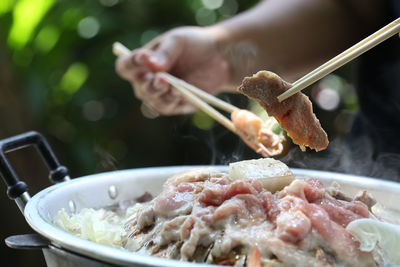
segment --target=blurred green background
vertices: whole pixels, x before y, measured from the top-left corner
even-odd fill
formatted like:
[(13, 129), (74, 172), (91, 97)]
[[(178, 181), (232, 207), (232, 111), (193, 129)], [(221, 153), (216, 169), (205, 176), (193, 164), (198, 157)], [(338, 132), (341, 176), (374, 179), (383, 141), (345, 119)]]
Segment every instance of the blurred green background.
[[(191, 115), (146, 119), (140, 111), (140, 102), (134, 98), (130, 85), (115, 74), (114, 67), (115, 58), (111, 51), (112, 42), (119, 41), (131, 48), (139, 47), (166, 30), (183, 25), (209, 25), (230, 17), (257, 4), (253, 0), (33, 0), (0, 0), (0, 139), (31, 130), (39, 131), (48, 139), (62, 163), (69, 168), (73, 177), (117, 169), (169, 165), (208, 164), (224, 164), (233, 160), (258, 157), (235, 136), (200, 112)], [(329, 76), (316, 86), (307, 90), (316, 104), (315, 111), (331, 137), (347, 132), (357, 105), (353, 88), (345, 79), (351, 72), (351, 67), (339, 70), (340, 76), (334, 75)], [(18, 173), (31, 187), (31, 195), (48, 185), (46, 170), (32, 148), (10, 154), (11, 160), (16, 167)], [(14, 204), (6, 198), (6, 187), (0, 186), (2, 192), (0, 205), (4, 215), (0, 239), (10, 235), (31, 232)], [(39, 251), (15, 251), (1, 244), (0, 251), (2, 258), (12, 260), (12, 266), (44, 266), (44, 261)], [(222, 97), (241, 107), (247, 107), (249, 101), (243, 96), (222, 95)]]

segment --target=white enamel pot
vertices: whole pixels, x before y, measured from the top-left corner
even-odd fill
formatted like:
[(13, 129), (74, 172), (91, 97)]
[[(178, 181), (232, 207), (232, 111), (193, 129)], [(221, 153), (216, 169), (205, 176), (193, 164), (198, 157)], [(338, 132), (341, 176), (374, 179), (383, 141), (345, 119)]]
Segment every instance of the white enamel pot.
[[(23, 138), (28, 139), (39, 140), (39, 142), (29, 142), (42, 150), (44, 146), (49, 151), (54, 162), (49, 165), (52, 180), (56, 180), (60, 182), (43, 190), (31, 198), (24, 192), (17, 191), (22, 194), (17, 196), (9, 189), (9, 195), (16, 200), (17, 204), (23, 212), (27, 222), (42, 239), (38, 239), (38, 236), (25, 236), (22, 242), (16, 237), (9, 238), (8, 245), (15, 248), (31, 248), (36, 246), (43, 250), (48, 266), (175, 266), (210, 266), (210, 265), (190, 263), (152, 257), (123, 250), (92, 242), (73, 235), (61, 229), (54, 224), (58, 211), (63, 208), (70, 213), (78, 212), (83, 208), (98, 208), (114, 206), (123, 201), (134, 199), (148, 192), (155, 196), (161, 192), (162, 185), (167, 178), (180, 171), (200, 166), (158, 167), (145, 168), (108, 172), (77, 178), (70, 180), (65, 167), (60, 166), (50, 148), (42, 136), (34, 132), (31, 132), (0, 141), (0, 147), (4, 152), (4, 144)], [(329, 184), (334, 181), (340, 184), (344, 192), (353, 195), (361, 190), (366, 190), (373, 195), (377, 202), (382, 204), (380, 214), (389, 217), (394, 221), (400, 222), (400, 184), (388, 181), (365, 177), (322, 171), (299, 169), (291, 169), (296, 176), (304, 176), (317, 178), (325, 184)], [(223, 171), (227, 171), (227, 166), (213, 166)], [(4, 176), (4, 165), (0, 170)], [(2, 165), (4, 160), (4, 153), (2, 152)], [(15, 144), (12, 149), (18, 149)], [(24, 142), (18, 141), (19, 146)], [(8, 184), (9, 188), (13, 186), (12, 184)], [(45, 156), (45, 162), (49, 163)]]

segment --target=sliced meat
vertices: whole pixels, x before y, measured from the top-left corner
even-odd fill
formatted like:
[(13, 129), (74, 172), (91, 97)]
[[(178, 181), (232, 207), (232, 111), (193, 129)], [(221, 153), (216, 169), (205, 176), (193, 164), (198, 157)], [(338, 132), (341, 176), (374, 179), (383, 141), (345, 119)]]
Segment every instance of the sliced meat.
[(172, 185), (173, 186), (181, 184), (183, 182), (190, 182), (188, 183), (201, 182), (207, 180), (212, 177), (220, 177), (221, 173), (219, 173), (217, 169), (211, 168), (193, 168), (195, 169), (186, 170), (179, 173), (169, 178), (168, 179), (164, 185), (164, 188)]
[(290, 242), (294, 244), (304, 239), (308, 235), (311, 230), (311, 222), (309, 218), (305, 214), (299, 210), (287, 212), (281, 214), (277, 219), (277, 230), (280, 238), (284, 241)]
[(318, 204), (328, 213), (330, 218), (335, 222), (339, 224), (345, 228), (351, 221), (358, 219), (364, 218), (368, 218), (369, 216), (368, 208), (364, 203), (357, 201), (346, 203), (348, 202), (342, 202), (333, 198), (333, 197), (327, 195), (327, 196), (320, 200)]
[(300, 92), (279, 103), (277, 96), (289, 89), (291, 85), (272, 72), (265, 71), (261, 71), (250, 77), (246, 77), (238, 89), (238, 91), (259, 102), (262, 107), (267, 111), (268, 115), (275, 117), (283, 129), (285, 129), (295, 144), (299, 145), (303, 151), (307, 147), (320, 151), (326, 149), (329, 143), (326, 132), (322, 128), (319, 121), (314, 114), (312, 108), (312, 104), (308, 97)]
[(325, 210), (321, 207), (315, 204), (301, 203), (300, 208), (311, 220), (312, 225), (329, 245), (336, 256), (340, 255), (341, 259), (349, 263), (353, 262), (350, 266), (356, 265), (359, 266), (375, 266), (374, 260), (371, 254), (362, 252), (358, 249), (359, 245), (353, 238), (349, 232), (338, 224), (330, 220)]
[(280, 197), (282, 198), (288, 195), (295, 196), (308, 202), (316, 204), (325, 210), (329, 216), (330, 220), (331, 220), (344, 227), (353, 220), (369, 217), (368, 207), (362, 202), (353, 200), (349, 201), (338, 200), (331, 196), (319, 181), (315, 179), (309, 179), (306, 181), (295, 180), (280, 193)]
[(151, 255), (190, 261), (204, 261), (215, 264), (225, 264), (237, 266), (305, 266), (374, 266), (373, 254), (361, 252), (358, 248), (358, 244), (344, 228), (350, 221), (369, 215), (367, 207), (363, 202), (353, 200), (349, 201), (338, 200), (328, 193), (322, 183), (315, 179), (295, 180), (283, 189), (274, 193), (266, 190), (258, 180), (246, 179), (230, 180), (226, 175), (207, 169), (198, 169), (178, 174), (168, 179), (161, 194), (148, 203), (141, 204), (135, 220), (130, 220), (126, 228), (135, 246), (130, 246), (131, 250)]
[(367, 205), (368, 209), (371, 211), (372, 206), (373, 206), (377, 203), (373, 196), (371, 194), (364, 190), (358, 192), (354, 198), (354, 200), (360, 201)]
[(261, 258), (261, 254), (259, 249), (256, 244), (251, 249), (249, 254), (247, 263), (247, 267), (262, 267)]

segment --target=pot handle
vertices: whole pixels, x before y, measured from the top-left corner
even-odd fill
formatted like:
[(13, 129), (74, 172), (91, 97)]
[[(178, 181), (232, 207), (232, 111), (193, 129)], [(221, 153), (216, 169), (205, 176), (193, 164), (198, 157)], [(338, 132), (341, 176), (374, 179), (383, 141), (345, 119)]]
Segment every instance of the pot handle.
[(70, 179), (67, 167), (61, 165), (47, 141), (40, 133), (33, 131), (25, 133), (1, 140), (0, 141), (0, 172), (7, 187), (7, 191), (8, 197), (16, 202), (22, 213), (27, 202), (29, 201), (30, 197), (28, 193), (28, 188), (27, 184), (19, 179), (15, 171), (6, 157), (6, 153), (30, 146), (35, 146), (37, 150), (43, 159), (50, 171), (49, 178), (52, 183), (56, 183), (66, 181)]
[(46, 248), (50, 245), (50, 241), (40, 235), (35, 233), (36, 234), (30, 234), (16, 235), (8, 237), (5, 240), (6, 245), (11, 248), (16, 249), (41, 249)]

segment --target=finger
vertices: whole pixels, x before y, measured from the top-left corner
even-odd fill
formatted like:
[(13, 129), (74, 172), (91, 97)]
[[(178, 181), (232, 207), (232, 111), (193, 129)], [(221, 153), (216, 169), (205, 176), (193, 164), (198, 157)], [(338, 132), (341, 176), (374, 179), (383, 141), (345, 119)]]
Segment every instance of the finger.
[(164, 110), (164, 114), (173, 115), (177, 115), (193, 113), (197, 108), (190, 103), (183, 99), (182, 99), (179, 101), (175, 102), (169, 106)]
[(153, 86), (157, 91), (161, 92), (161, 94), (165, 93), (170, 87), (169, 83), (168, 82), (160, 73), (156, 73), (154, 76)]
[(175, 63), (179, 57), (184, 46), (184, 42), (183, 38), (175, 35), (171, 35), (164, 38), (162, 40), (152, 53), (150, 57), (144, 57), (143, 59), (147, 61), (148, 66), (155, 71), (169, 71)]
[(151, 104), (153, 104), (163, 108), (159, 109), (159, 112), (165, 115), (175, 115), (193, 113), (198, 108), (184, 98), (180, 93), (173, 89), (170, 89), (170, 90), (159, 98), (159, 103), (156, 102)]
[(131, 60), (132, 55), (125, 55), (117, 58), (115, 65), (115, 69), (119, 76), (120, 75), (123, 79), (128, 80), (130, 80), (131, 74), (129, 73), (133, 70), (134, 66), (132, 61)]
[(135, 65), (139, 66), (142, 65), (146, 66), (147, 60), (144, 59), (150, 57), (152, 53), (149, 49), (144, 48), (140, 48), (135, 50), (134, 49), (133, 58), (132, 56), (132, 61)]
[(137, 80), (131, 84), (133, 84), (133, 89), (136, 97), (142, 101), (146, 101), (147, 98), (151, 97), (151, 93), (152, 94), (158, 90), (154, 89), (153, 86), (154, 78), (154, 74), (150, 72), (149, 72), (144, 75), (144, 79), (139, 81)]
[(150, 50), (154, 50), (158, 47), (160, 43), (163, 39), (167, 33), (165, 33), (163, 34), (158, 36), (153, 39), (144, 46), (146, 48)]
[(172, 89), (170, 89), (164, 94), (160, 96), (152, 98), (153, 97), (147, 97), (145, 102), (147, 106), (149, 106), (153, 109), (160, 114), (165, 115), (174, 115), (185, 114), (194, 112), (197, 108), (187, 101), (181, 96)]
[(141, 82), (134, 82), (133, 84), (132, 82), (132, 87), (134, 95), (136, 98), (143, 101), (143, 97), (142, 94), (143, 96), (142, 92), (145, 90), (140, 89), (145, 86), (146, 86), (145, 83)]
[(145, 103), (158, 113), (164, 115), (170, 115), (174, 114), (175, 108), (177, 103), (175, 101), (171, 102), (164, 102), (160, 99), (155, 99), (154, 101), (150, 100), (146, 102)]
[(117, 59), (116, 64), (116, 72), (123, 78), (129, 81), (134, 82), (141, 82), (145, 81), (145, 76), (151, 71), (147, 65), (143, 64), (143, 57), (148, 56), (149, 52), (143, 49), (138, 49), (133, 51), (129, 56), (122, 56)]
[(197, 109), (197, 107), (196, 107), (190, 103), (185, 100), (183, 100), (178, 103), (176, 107), (176, 111), (180, 113), (177, 114), (187, 114), (195, 112)]
[[(139, 48), (132, 58), (132, 62), (136, 65), (139, 66), (143, 66), (147, 68), (152, 71), (158, 71), (160, 70), (160, 66), (156, 64), (162, 62), (163, 64), (166, 60), (167, 59), (163, 56), (159, 59), (154, 59), (154, 55), (155, 57), (156, 55), (154, 52), (144, 48), (140, 49)], [(156, 63), (153, 61), (157, 61)]]
[(135, 83), (134, 91), (137, 98), (141, 99), (146, 105), (150, 107), (154, 110), (161, 114), (165, 115), (169, 115), (182, 114), (192, 112), (195, 108), (186, 102), (179, 92), (177, 92), (175, 88), (170, 87), (166, 80), (161, 75), (150, 73), (146, 75), (147, 82), (143, 82)]
[(150, 57), (151, 53), (148, 49), (142, 48), (134, 50), (131, 60), (134, 66), (131, 74), (134, 80), (143, 81), (145, 80), (145, 76), (148, 76), (149, 73), (152, 72), (151, 68), (148, 66), (146, 58)]
[(147, 119), (152, 119), (156, 118), (161, 114), (159, 113), (148, 105), (144, 103), (142, 103), (140, 109), (144, 117), (149, 118)]
[(149, 73), (146, 73), (144, 78), (144, 82), (139, 82), (137, 88), (136, 86), (136, 90), (141, 100), (145, 101), (150, 98), (153, 99), (157, 98), (166, 93), (169, 88), (169, 84), (164, 80), (159, 78), (160, 77), (157, 78), (158, 75), (151, 72), (147, 72)]
[(138, 80), (143, 79), (143, 75), (148, 71), (148, 69), (140, 66), (137, 66), (132, 60), (132, 55), (128, 55), (130, 56), (122, 56), (117, 59), (115, 66), (116, 72), (124, 79), (130, 81)]
[(161, 114), (166, 115), (170, 115), (174, 113), (175, 113), (174, 110), (179, 102), (180, 102), (180, 97), (172, 93), (171, 89), (168, 89), (165, 93), (161, 94), (162, 95), (156, 93), (152, 94), (148, 93), (146, 94), (144, 102), (155, 110)]

